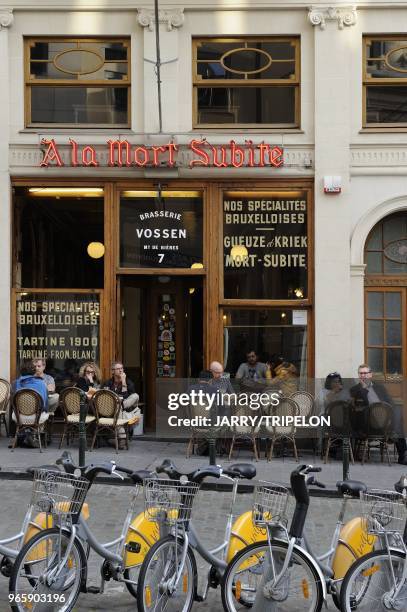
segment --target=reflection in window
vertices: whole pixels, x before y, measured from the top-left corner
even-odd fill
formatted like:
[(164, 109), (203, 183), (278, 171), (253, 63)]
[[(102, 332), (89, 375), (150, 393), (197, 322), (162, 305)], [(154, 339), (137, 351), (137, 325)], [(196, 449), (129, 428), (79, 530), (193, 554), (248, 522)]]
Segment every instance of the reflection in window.
[(240, 364), (246, 361), (246, 355), (248, 351), (255, 350), (258, 355), (260, 361), (266, 362), (273, 354), (283, 355), (284, 359), (294, 364), (300, 376), (306, 376), (307, 370), (307, 340), (306, 311), (300, 311), (289, 309), (283, 309), (251, 310), (247, 309), (225, 309), (223, 317), (224, 323), (224, 356), (225, 370), (234, 376)]
[(366, 333), (367, 360), (373, 372), (382, 376), (391, 376), (399, 377), (402, 373), (402, 347), (403, 343), (402, 328), (402, 292), (398, 290), (392, 291), (385, 291), (376, 290), (367, 292), (367, 310)]
[(407, 124), (407, 105), (406, 101), (407, 87), (407, 40), (395, 36), (387, 37), (377, 36), (364, 38), (365, 51), (364, 82), (366, 106), (364, 111), (365, 117), (364, 124), (368, 126), (377, 125), (381, 126), (402, 125)]
[(28, 111), (28, 125), (72, 125), (129, 126), (130, 73), (129, 68), (130, 52), (128, 40), (68, 39), (26, 39), (26, 57), (27, 67), (26, 87)]
[(299, 38), (279, 38), (257, 39), (248, 37), (228, 39), (195, 39), (193, 47), (193, 62), (194, 72), (193, 79), (195, 94), (195, 107), (194, 112), (196, 125), (270, 125), (284, 127), (296, 127), (299, 123)]
[(308, 226), (307, 193), (300, 191), (281, 191), (277, 192), (225, 192), (223, 199), (223, 244), (224, 266), (224, 298), (229, 299), (270, 299), (295, 300), (306, 299), (308, 295)]
[(89, 256), (87, 249), (91, 242), (104, 243), (103, 189), (86, 192), (85, 187), (82, 191), (83, 195), (75, 195), (65, 188), (58, 189), (24, 188), (16, 187), (14, 197), (14, 249), (16, 261), (15, 286), (35, 288), (103, 288), (104, 257), (94, 258)]

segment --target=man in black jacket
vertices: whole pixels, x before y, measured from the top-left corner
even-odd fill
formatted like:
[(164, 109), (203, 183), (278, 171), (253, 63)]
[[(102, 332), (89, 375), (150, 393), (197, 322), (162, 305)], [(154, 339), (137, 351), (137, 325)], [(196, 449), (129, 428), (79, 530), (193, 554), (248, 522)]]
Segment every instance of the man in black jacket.
[(407, 447), (406, 440), (404, 436), (403, 418), (400, 408), (394, 404), (389, 394), (384, 386), (372, 380), (372, 372), (370, 368), (367, 364), (361, 364), (358, 369), (359, 383), (350, 389), (350, 393), (354, 401), (356, 406), (368, 406), (371, 404), (379, 402), (385, 402), (392, 406), (392, 428), (396, 435), (401, 437), (396, 437), (395, 443), (398, 453), (398, 464), (407, 465)]

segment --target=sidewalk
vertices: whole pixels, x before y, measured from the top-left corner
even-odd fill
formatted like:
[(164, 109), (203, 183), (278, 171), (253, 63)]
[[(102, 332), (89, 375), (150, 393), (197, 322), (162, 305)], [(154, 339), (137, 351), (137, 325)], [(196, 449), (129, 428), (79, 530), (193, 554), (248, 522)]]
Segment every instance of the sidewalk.
[[(190, 471), (208, 464), (208, 456), (193, 456), (187, 460), (185, 455), (187, 444), (183, 442), (166, 442), (139, 437), (130, 441), (130, 451), (120, 451), (116, 454), (114, 448), (105, 447), (86, 453), (86, 463), (104, 460), (114, 460), (119, 464), (136, 470), (141, 469), (152, 470), (166, 458), (171, 458), (180, 471)], [(25, 478), (25, 471), (27, 467), (54, 463), (64, 450), (68, 448), (72, 453), (74, 461), (78, 461), (78, 447), (76, 442), (71, 446), (58, 449), (59, 439), (54, 439), (51, 445), (41, 453), (36, 449), (17, 448), (12, 452), (8, 447), (10, 441), (4, 437), (0, 437), (0, 479)], [(362, 466), (360, 462), (350, 465), (350, 478), (367, 483), (369, 487), (393, 489), (393, 485), (403, 474), (407, 473), (407, 467), (393, 463), (389, 466), (386, 462), (381, 464), (378, 456), (374, 455), (369, 462)], [(262, 458), (256, 465), (258, 480), (271, 480), (288, 484), (291, 471), (298, 465), (292, 456), (276, 458), (269, 462)], [(319, 480), (326, 484), (328, 492), (334, 492), (336, 482), (342, 479), (342, 461), (332, 460), (325, 465), (320, 457), (310, 452), (300, 452), (300, 463), (308, 463), (323, 467)], [(235, 453), (232, 462), (253, 462), (253, 453), (248, 450), (242, 449)], [(226, 456), (217, 457), (217, 463), (226, 466), (231, 464)], [(317, 489), (319, 495), (323, 490)]]

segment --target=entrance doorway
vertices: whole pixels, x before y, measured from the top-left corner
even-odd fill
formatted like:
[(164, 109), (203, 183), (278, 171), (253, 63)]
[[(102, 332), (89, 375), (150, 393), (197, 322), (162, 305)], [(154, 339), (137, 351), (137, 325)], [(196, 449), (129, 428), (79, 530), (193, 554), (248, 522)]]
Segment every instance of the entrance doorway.
[(202, 278), (195, 276), (188, 277), (166, 276), (154, 276), (120, 277), (121, 315), (121, 345), (118, 352), (122, 356), (128, 376), (134, 382), (144, 408), (144, 426), (148, 431), (155, 428), (156, 379), (196, 377), (203, 368), (203, 301)]

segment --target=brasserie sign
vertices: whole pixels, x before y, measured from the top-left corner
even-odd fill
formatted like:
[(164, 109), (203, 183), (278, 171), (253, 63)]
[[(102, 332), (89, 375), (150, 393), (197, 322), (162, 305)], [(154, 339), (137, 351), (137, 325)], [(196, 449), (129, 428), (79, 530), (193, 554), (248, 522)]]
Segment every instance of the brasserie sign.
[(199, 167), (233, 168), (250, 167), (264, 167), (277, 168), (284, 165), (283, 155), (285, 151), (280, 147), (262, 142), (257, 145), (250, 140), (245, 140), (244, 144), (239, 144), (232, 140), (223, 145), (212, 145), (205, 139), (193, 139), (186, 145), (188, 153), (187, 157), (182, 156), (181, 146), (176, 144), (172, 141), (159, 145), (147, 145), (133, 144), (126, 140), (108, 140), (103, 148), (90, 145), (83, 145), (69, 137), (68, 146), (69, 155), (66, 159), (62, 152), (66, 150), (66, 145), (60, 145), (53, 139), (43, 138), (40, 143), (43, 149), (43, 157), (40, 163), (40, 167), (96, 167), (100, 166), (121, 167), (163, 167), (171, 168), (185, 166), (190, 168)]

